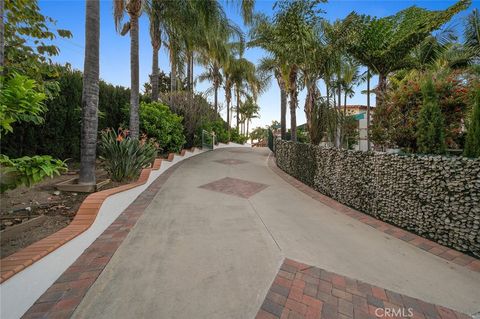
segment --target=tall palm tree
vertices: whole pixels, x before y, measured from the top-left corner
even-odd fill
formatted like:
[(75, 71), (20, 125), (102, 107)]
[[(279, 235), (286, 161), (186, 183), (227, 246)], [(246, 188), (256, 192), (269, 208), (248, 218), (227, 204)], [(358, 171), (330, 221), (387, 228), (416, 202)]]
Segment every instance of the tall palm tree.
[[(5, 39), (4, 32), (4, 0), (0, 0), (0, 69), (3, 68), (4, 64), (4, 44)], [(3, 73), (3, 69), (1, 72)]]
[(280, 59), (270, 56), (261, 59), (258, 67), (259, 71), (269, 74), (272, 74), (275, 78), (277, 82), (278, 86), (280, 90), (280, 123), (281, 139), (286, 139), (286, 119), (287, 97), (287, 88), (285, 71), (286, 67), (280, 60)]
[(158, 56), (161, 45), (162, 25), (161, 17), (163, 9), (163, 3), (159, 1), (150, 1), (145, 3), (145, 10), (149, 18), (150, 26), (150, 34), (152, 49), (152, 62), (151, 85), (152, 89), (151, 93), (151, 97), (153, 101), (157, 101), (159, 96), (159, 77)]
[[(130, 64), (131, 74), (130, 119), (129, 125), (132, 138), (139, 138), (139, 22), (139, 18), (142, 12), (142, 0), (114, 0), (114, 17), (116, 30), (121, 32), (122, 36), (129, 32), (130, 36)], [(128, 13), (130, 20), (120, 28), (125, 11)]]
[(96, 183), (95, 176), (96, 144), (97, 142), (98, 116), (99, 80), (99, 50), (100, 28), (100, 0), (86, 1), (85, 42), (85, 54), (83, 80), (82, 103), (81, 149), (81, 156), (79, 178), (79, 184), (85, 184), (92, 185)]

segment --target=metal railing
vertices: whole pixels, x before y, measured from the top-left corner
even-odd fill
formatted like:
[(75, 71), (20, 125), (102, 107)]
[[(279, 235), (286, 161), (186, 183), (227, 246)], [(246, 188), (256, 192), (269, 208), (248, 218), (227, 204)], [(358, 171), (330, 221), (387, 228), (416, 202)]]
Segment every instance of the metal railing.
[(212, 150), (214, 149), (215, 141), (215, 135), (213, 132), (211, 133), (204, 130), (202, 130), (202, 149), (207, 149)]

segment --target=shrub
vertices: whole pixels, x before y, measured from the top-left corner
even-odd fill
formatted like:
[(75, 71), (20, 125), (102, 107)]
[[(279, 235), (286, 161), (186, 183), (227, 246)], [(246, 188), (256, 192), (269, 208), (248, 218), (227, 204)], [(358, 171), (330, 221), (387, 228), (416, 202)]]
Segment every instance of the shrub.
[(206, 122), (215, 121), (220, 117), (214, 112), (212, 105), (201, 95), (195, 93), (192, 97), (192, 92), (176, 92), (164, 94), (161, 95), (161, 100), (168, 105), (173, 112), (183, 117), (183, 124), (187, 147), (200, 144), (197, 143), (201, 143), (201, 134), (199, 140), (199, 132), (201, 132), (201, 128)]
[(445, 131), (443, 115), (438, 104), (438, 100), (432, 80), (428, 79), (424, 84), (422, 88), (423, 100), (423, 104), (419, 114), (417, 133), (417, 142), (418, 148), (421, 153), (440, 154), (444, 154), (446, 149), (445, 142)]
[(41, 181), (46, 177), (52, 177), (61, 173), (67, 170), (65, 161), (54, 159), (48, 155), (28, 157), (27, 156), (15, 159), (11, 159), (4, 155), (0, 155), (0, 192), (2, 193), (9, 189), (13, 189), (21, 185), (30, 186)]
[(229, 139), (229, 136), (226, 122), (225, 122), (221, 119), (216, 119), (218, 120), (210, 121), (206, 121), (202, 126), (198, 128), (196, 136), (197, 139), (200, 139), (194, 144), (200, 145), (201, 142), (202, 130), (204, 130), (208, 132), (214, 132), (215, 134), (215, 140), (216, 144), (221, 143), (228, 143)]
[[(16, 122), (21, 122), (39, 124), (43, 122), (43, 118), (42, 115), (46, 110), (44, 103), (46, 96), (38, 87), (36, 81), (15, 73), (12, 77), (5, 81), (5, 83), (0, 92), (0, 137), (13, 130), (12, 124)], [(0, 78), (0, 84), (4, 81), (2, 76)]]
[(464, 155), (468, 157), (480, 157), (480, 89), (478, 89), (476, 95), (476, 99), (473, 107), (468, 125), (468, 129), (467, 134), (465, 146)]
[(132, 139), (123, 133), (127, 131), (121, 131), (118, 133), (113, 130), (108, 129), (100, 132), (101, 135), (99, 149), (104, 166), (110, 177), (114, 181), (128, 181), (132, 180), (138, 176), (143, 168), (149, 167), (154, 160), (157, 154), (157, 149), (158, 145), (151, 139), (144, 137), (141, 139)]
[(240, 134), (234, 129), (231, 130), (230, 141), (231, 141), (235, 143), (242, 144), (243, 144), (248, 141), (248, 137)]
[[(60, 74), (57, 80), (60, 93), (45, 101), (46, 111), (43, 115), (45, 121), (36, 126), (29, 123), (15, 123), (13, 127), (15, 134), (8, 134), (2, 138), (2, 153), (12, 157), (20, 157), (24, 155), (32, 156), (38, 154), (48, 154), (58, 158), (70, 158), (78, 161), (80, 157), (80, 142), (82, 83), (82, 72), (59, 66)], [(129, 103), (130, 90), (120, 86), (115, 86), (99, 81), (99, 130), (111, 127), (118, 128), (121, 123), (128, 123), (128, 109), (125, 113), (122, 108)]]
[(175, 114), (165, 105), (157, 102), (147, 103), (142, 102), (140, 106), (140, 126), (142, 131), (157, 141), (164, 152), (179, 152), (185, 143), (185, 137), (183, 133), (182, 117)]

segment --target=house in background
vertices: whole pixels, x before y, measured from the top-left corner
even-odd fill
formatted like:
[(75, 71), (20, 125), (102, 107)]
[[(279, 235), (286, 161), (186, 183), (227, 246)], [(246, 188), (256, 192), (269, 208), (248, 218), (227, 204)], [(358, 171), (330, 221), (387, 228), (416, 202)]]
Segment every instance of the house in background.
[[(358, 141), (354, 147), (355, 150), (367, 151), (368, 147), (367, 146), (367, 105), (346, 105), (346, 114), (349, 115), (354, 116), (358, 123), (358, 129), (359, 133), (358, 137)], [(371, 122), (375, 108), (371, 106), (370, 111), (370, 122)], [(370, 145), (373, 147), (373, 144)]]

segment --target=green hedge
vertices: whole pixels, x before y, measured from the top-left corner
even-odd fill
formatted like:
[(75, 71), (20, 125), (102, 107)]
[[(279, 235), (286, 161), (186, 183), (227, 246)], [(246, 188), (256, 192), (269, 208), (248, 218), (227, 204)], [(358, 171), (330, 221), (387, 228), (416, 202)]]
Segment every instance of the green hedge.
[[(2, 138), (1, 145), (2, 153), (12, 158), (24, 156), (32, 156), (38, 154), (48, 154), (56, 158), (78, 160), (80, 156), (81, 101), (82, 97), (82, 72), (64, 68), (58, 80), (60, 91), (56, 97), (46, 101), (47, 111), (44, 116), (45, 122), (39, 126), (26, 123), (13, 125), (14, 133), (9, 134)], [(99, 105), (99, 130), (109, 127), (117, 128), (122, 124), (128, 123), (128, 109), (130, 90), (123, 87), (110, 85), (100, 80)]]

